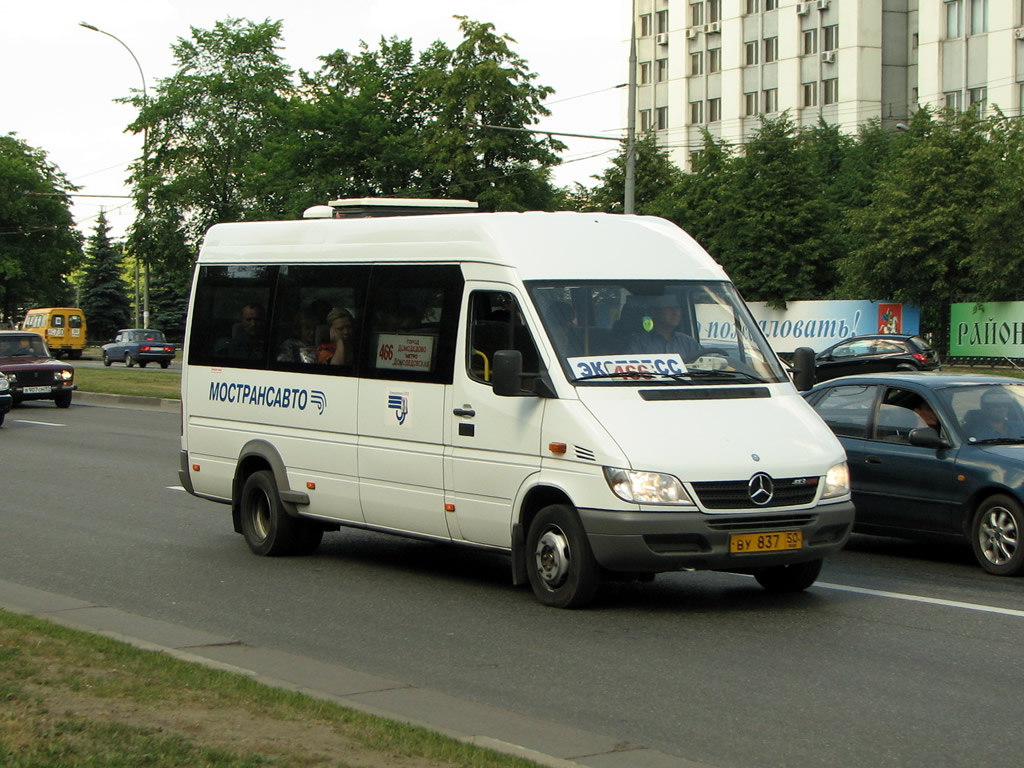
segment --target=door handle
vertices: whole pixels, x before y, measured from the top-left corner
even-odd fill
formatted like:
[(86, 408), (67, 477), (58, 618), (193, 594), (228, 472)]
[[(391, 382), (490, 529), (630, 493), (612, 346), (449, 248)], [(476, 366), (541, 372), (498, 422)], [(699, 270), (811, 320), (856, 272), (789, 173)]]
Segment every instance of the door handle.
[(882, 458), (875, 456), (867, 456), (864, 461), (868, 464), (882, 464)]
[(475, 417), (475, 410), (473, 410), (471, 406), (467, 405), (461, 408), (456, 408), (453, 410), (453, 414), (460, 417)]

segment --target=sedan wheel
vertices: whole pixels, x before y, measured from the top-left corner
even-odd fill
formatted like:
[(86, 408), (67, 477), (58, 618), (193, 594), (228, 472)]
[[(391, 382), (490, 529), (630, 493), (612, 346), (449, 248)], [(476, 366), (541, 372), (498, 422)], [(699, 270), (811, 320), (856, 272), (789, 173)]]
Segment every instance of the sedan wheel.
[(105, 350), (102, 354), (102, 361), (105, 366), (110, 367), (112, 362), (107, 352)]
[(1024, 525), (1024, 510), (1014, 498), (999, 494), (986, 499), (979, 507), (972, 525), (971, 540), (974, 553), (981, 566), (990, 573), (1007, 576), (1019, 574), (1024, 567), (1024, 550), (1020, 546), (1021, 529)]
[(134, 366), (134, 360), (131, 353), (125, 353), (125, 362), (126, 366), (130, 368)]

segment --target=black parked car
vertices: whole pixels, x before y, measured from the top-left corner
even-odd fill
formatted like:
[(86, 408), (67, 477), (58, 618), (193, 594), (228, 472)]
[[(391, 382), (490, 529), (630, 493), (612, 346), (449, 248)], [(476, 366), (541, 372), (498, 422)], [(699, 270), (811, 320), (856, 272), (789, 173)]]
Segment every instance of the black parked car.
[(150, 362), (158, 362), (162, 368), (167, 368), (175, 355), (175, 346), (167, 341), (162, 331), (149, 329), (123, 329), (118, 331), (114, 339), (102, 347), (102, 359), (105, 366), (110, 366), (113, 361), (124, 362), (127, 367), (132, 367), (137, 363), (143, 368)]
[(942, 537), (969, 541), (978, 562), (987, 572), (1010, 576), (1024, 571), (1024, 548), (1020, 539), (1024, 528), (1024, 381), (1004, 377), (966, 374), (896, 373), (838, 378), (816, 386), (804, 395), (846, 448), (856, 515), (854, 530), (861, 533), (912, 538)]
[(74, 388), (74, 366), (54, 359), (43, 338), (34, 332), (0, 331), (0, 370), (9, 381), (11, 394), (15, 403), (29, 400), (52, 399), (60, 409), (70, 407)]
[(913, 335), (875, 334), (854, 337), (840, 342), (818, 353), (815, 359), (816, 380), (820, 382), (843, 375), (902, 370), (934, 370), (940, 367), (938, 355), (922, 337)]

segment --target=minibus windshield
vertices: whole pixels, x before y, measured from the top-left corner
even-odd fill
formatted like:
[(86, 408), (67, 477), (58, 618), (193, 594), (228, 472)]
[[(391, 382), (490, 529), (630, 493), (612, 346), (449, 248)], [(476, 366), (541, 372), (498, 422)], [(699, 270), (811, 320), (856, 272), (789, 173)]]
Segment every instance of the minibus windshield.
[(733, 286), (726, 281), (533, 281), (526, 284), (549, 338), (568, 379), (576, 384), (701, 384), (774, 383), (788, 380), (785, 371)]

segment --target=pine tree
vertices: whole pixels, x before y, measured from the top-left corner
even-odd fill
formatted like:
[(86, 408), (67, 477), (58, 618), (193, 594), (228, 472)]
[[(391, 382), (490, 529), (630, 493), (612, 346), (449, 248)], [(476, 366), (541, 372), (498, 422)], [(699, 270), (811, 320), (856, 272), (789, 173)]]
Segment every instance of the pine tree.
[(109, 240), (110, 227), (102, 211), (97, 220), (95, 230), (86, 243), (86, 259), (81, 289), (80, 305), (86, 315), (90, 337), (97, 341), (109, 341), (118, 330), (127, 326), (131, 318), (131, 305), (122, 276), (122, 256), (119, 248)]

